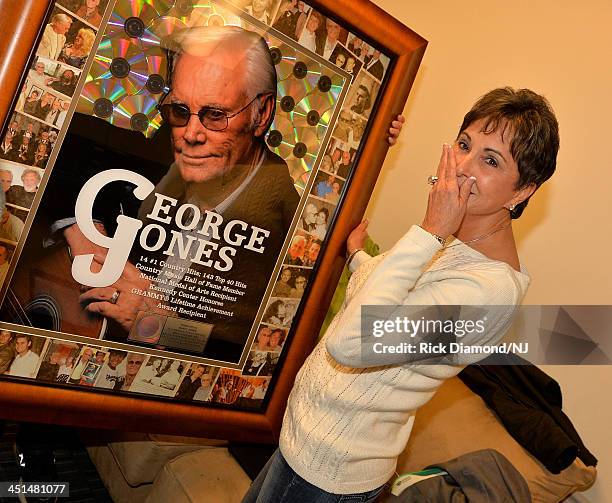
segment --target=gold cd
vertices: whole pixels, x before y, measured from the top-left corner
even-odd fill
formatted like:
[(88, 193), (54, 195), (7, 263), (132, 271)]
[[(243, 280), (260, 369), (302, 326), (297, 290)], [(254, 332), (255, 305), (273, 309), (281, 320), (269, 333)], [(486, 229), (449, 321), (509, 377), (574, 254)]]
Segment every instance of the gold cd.
[(147, 81), (148, 73), (147, 61), (144, 53), (128, 39), (123, 39), (115, 38), (113, 39), (103, 38), (95, 55), (87, 80), (108, 79), (115, 80), (123, 86), (128, 94), (134, 94), (143, 89)]
[(103, 79), (86, 83), (79, 98), (76, 111), (88, 115), (93, 115), (108, 120), (112, 117), (116, 105), (126, 94), (125, 88), (116, 81), (109, 79)]

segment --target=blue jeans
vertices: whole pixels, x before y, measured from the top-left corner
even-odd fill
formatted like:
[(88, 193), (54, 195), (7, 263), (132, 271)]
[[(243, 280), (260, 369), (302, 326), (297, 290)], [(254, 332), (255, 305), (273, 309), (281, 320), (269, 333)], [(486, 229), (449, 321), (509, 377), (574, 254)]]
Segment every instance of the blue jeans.
[(278, 448), (253, 482), (241, 503), (373, 503), (381, 493), (384, 486), (368, 492), (346, 495), (329, 493), (311, 484), (299, 476), (286, 462)]

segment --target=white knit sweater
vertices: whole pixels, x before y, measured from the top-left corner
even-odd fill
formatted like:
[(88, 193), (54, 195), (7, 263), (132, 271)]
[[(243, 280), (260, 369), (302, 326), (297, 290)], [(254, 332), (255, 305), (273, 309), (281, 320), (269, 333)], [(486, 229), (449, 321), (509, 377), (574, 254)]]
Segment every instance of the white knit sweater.
[(515, 305), (519, 304), (528, 286), (529, 277), (502, 262), (491, 260), (464, 244), (443, 249), (433, 236), (414, 225), (401, 240), (386, 254), (368, 260), (367, 253), (360, 254), (355, 258), (360, 262), (348, 285), (345, 304), (330, 325), (325, 335), (301, 368), (290, 396), (281, 431), (280, 450), (292, 469), (307, 481), (328, 492), (342, 494), (370, 491), (386, 483), (394, 473), (398, 456), (406, 446), (417, 409), (429, 400), (444, 381), (460, 372), (461, 366), (446, 365), (400, 364), (372, 367), (361, 359), (361, 305), (486, 305), (509, 306), (504, 310), (495, 310), (498, 319), (489, 320), (485, 343), (499, 342), (510, 326)]

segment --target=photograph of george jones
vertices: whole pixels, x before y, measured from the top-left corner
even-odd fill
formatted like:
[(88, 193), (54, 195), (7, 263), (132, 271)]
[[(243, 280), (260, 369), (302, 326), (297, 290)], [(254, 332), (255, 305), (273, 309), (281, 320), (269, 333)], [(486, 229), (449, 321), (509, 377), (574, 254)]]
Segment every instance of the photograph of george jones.
[[(73, 256), (73, 278), (76, 264), (88, 262), (89, 270), (82, 273), (92, 276), (118, 264), (108, 259), (126, 238), (118, 235), (119, 212), (142, 223), (140, 234), (133, 236), (130, 257), (123, 265), (118, 279), (108, 286), (95, 286), (93, 282), (79, 282), (91, 287), (80, 296), (82, 309), (106, 317), (113, 328), (104, 339), (124, 341), (138, 313), (143, 310), (188, 318), (171, 300), (162, 305), (155, 300), (131, 292), (170, 288), (155, 280), (164, 275), (164, 268), (179, 275), (179, 283), (187, 268), (239, 281), (247, 285), (245, 294), (226, 299), (221, 312), (207, 311), (205, 319), (200, 316), (192, 319), (214, 325), (202, 356), (227, 361), (238, 361), (300, 199), (285, 162), (267, 147), (264, 137), (274, 119), (277, 83), (276, 72), (267, 44), (260, 36), (237, 27), (194, 27), (175, 34), (169, 42), (169, 93), (160, 96), (158, 107), (165, 124), (153, 139), (145, 139), (140, 133), (114, 128), (96, 118), (76, 115), (57, 163), (39, 210), (49, 219), (55, 240), (64, 238)], [(115, 181), (98, 191), (96, 199), (87, 202), (93, 221), (80, 220), (74, 204), (60, 210), (49, 193), (54, 181), (66, 194), (66, 185), (76, 179), (81, 181), (74, 198), (97, 177), (108, 177), (111, 168), (120, 168), (133, 175), (124, 182), (146, 182), (151, 188), (144, 200), (135, 200), (133, 184), (123, 183), (124, 189), (114, 190)], [(95, 159), (79, 134), (87, 137), (86, 128), (73, 126), (95, 120), (95, 127), (108, 130), (107, 137), (116, 136), (118, 140), (104, 144), (105, 152)], [(140, 157), (150, 156), (148, 161), (151, 166), (168, 152), (165, 171), (156, 175), (143, 159), (137, 158), (125, 145), (132, 149), (140, 148)], [(157, 267), (146, 270), (135, 267), (143, 255), (157, 260)], [(231, 268), (224, 271), (221, 251), (230, 246)], [(165, 234), (162, 247), (152, 251), (152, 244), (160, 238), (160, 226)], [(112, 212), (120, 197), (131, 199)], [(154, 224), (156, 228), (143, 239), (143, 233)], [(258, 246), (252, 245), (256, 233)]]

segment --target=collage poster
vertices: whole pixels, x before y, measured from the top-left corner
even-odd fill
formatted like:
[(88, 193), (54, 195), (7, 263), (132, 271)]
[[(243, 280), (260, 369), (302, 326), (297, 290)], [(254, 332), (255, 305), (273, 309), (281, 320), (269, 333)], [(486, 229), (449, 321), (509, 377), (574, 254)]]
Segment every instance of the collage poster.
[[(0, 374), (57, 383), (256, 409), (262, 405), (305, 294), (355, 164), (391, 59), (303, 1), (285, 0), (183, 2), (118, 0), (114, 2), (57, 0), (2, 142), (0, 171), (6, 202), (0, 233), (0, 274), (11, 278), (4, 287), (2, 321), (25, 326), (23, 331), (0, 331)], [(26, 327), (53, 330), (58, 337), (35, 336)]]

